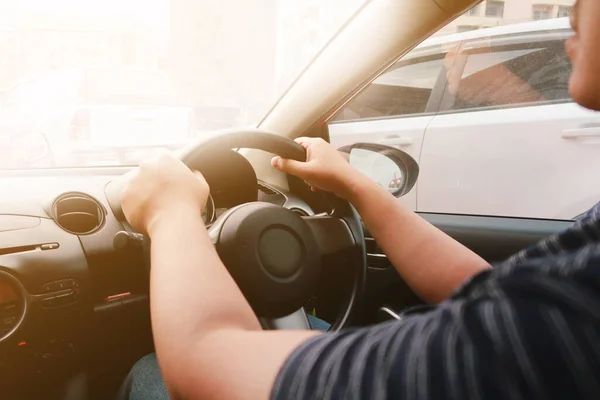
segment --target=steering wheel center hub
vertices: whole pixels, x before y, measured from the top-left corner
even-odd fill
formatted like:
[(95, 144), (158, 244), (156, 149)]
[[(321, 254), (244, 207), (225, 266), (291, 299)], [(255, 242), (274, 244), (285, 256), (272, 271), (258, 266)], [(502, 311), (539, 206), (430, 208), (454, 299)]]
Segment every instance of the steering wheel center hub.
[(262, 233), (259, 243), (259, 256), (263, 266), (267, 272), (276, 277), (284, 279), (292, 276), (300, 269), (302, 260), (306, 250), (301, 239), (292, 231), (282, 227), (271, 227)]
[(220, 233), (217, 248), (223, 261), (257, 314), (264, 317), (279, 317), (287, 315), (299, 309), (309, 298), (320, 273), (321, 261), (318, 245), (309, 225), (295, 213), (282, 207), (267, 203), (248, 203), (237, 208), (226, 217)]

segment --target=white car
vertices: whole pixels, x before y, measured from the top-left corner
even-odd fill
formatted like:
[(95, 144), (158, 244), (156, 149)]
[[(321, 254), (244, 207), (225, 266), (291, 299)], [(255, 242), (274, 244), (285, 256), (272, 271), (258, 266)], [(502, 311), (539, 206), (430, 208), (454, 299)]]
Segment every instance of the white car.
[(99, 67), (78, 67), (57, 69), (37, 75), (19, 83), (10, 89), (6, 95), (0, 115), (0, 126), (17, 127), (21, 130), (46, 135), (55, 166), (136, 164), (151, 152), (159, 148), (174, 149), (188, 142), (193, 129), (193, 109), (177, 90), (167, 74), (157, 71), (131, 68)]
[(600, 196), (597, 183), (600, 169), (600, 113), (592, 112), (575, 104), (569, 95), (568, 84), (571, 66), (565, 53), (564, 42), (572, 33), (568, 18), (494, 28), (429, 39), (388, 69), (342, 108), (329, 124), (330, 140), (338, 147), (357, 142), (377, 142), (398, 147), (412, 155), (419, 163), (421, 172), (417, 186), (402, 200), (418, 212), (557, 219), (573, 219), (591, 207)]

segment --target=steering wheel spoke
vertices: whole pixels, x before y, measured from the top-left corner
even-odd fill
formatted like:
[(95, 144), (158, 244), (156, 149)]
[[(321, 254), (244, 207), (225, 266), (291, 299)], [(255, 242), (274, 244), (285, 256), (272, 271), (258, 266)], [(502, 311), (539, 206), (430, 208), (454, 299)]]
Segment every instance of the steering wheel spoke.
[(260, 322), (264, 329), (269, 330), (310, 330), (311, 328), (306, 314), (303, 308), (301, 308), (293, 313), (284, 317), (278, 318), (260, 318)]
[(318, 216), (303, 217), (303, 219), (309, 226), (317, 242), (320, 253), (323, 256), (335, 254), (345, 251), (354, 247), (357, 243), (350, 228), (344, 219), (335, 216), (317, 215)]

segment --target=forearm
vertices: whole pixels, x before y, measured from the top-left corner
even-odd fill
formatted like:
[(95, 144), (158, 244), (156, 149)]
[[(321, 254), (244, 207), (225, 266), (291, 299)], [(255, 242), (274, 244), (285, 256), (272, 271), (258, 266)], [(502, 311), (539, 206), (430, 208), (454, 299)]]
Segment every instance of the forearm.
[(197, 373), (205, 368), (210, 369), (211, 365), (202, 365), (203, 361), (213, 359), (207, 346), (210, 340), (203, 340), (218, 331), (237, 330), (261, 330), (260, 325), (251, 308), (219, 258), (208, 236), (200, 215), (193, 211), (182, 209), (175, 214), (157, 222), (149, 233), (152, 241), (151, 250), (151, 310), (156, 349), (168, 387), (175, 394), (185, 396), (186, 388), (182, 383), (191, 382), (197, 383), (200, 378)]
[(407, 283), (420, 297), (429, 302), (436, 303), (445, 300), (468, 278), (485, 269), (490, 268), (489, 264), (473, 252), (427, 222), (404, 206), (395, 198), (386, 191), (366, 178), (356, 181), (348, 197), (361, 216), (367, 228), (399, 273)]

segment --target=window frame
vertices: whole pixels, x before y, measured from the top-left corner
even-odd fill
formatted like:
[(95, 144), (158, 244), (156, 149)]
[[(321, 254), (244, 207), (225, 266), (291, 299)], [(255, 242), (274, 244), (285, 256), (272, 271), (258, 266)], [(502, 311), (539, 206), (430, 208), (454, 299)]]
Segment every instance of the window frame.
[[(469, 50), (469, 46), (479, 43), (487, 43), (493, 48), (499, 48), (522, 45), (523, 47), (532, 46), (536, 41), (528, 38), (538, 38), (547, 37), (547, 40), (537, 40), (537, 42), (565, 40), (573, 34), (572, 29), (556, 29), (544, 31), (527, 32), (465, 40), (460, 50), (466, 49)], [(569, 104), (574, 102), (573, 98), (524, 103), (519, 103), (504, 105), (467, 108), (461, 109), (452, 109), (455, 100), (454, 95), (450, 94), (448, 88), (448, 81), (444, 75), (443, 79), (445, 83), (444, 94), (439, 106), (438, 115), (443, 115), (456, 114), (497, 110), (504, 110), (531, 107), (536, 107), (560, 104)]]
[[(573, 8), (573, 6), (559, 5), (557, 11), (557, 18), (564, 18), (569, 17)], [(565, 12), (563, 11), (567, 10), (566, 15), (561, 15), (561, 11)]]
[[(462, 49), (463, 41), (457, 41), (442, 45), (438, 44), (415, 49), (397, 60), (391, 66), (376, 77), (367, 85), (363, 89), (356, 93), (328, 120), (328, 124), (337, 124), (387, 120), (424, 117), (437, 115), (446, 89), (447, 83), (444, 69), (442, 69), (438, 75), (434, 84), (424, 112), (398, 115), (334, 120), (334, 118), (346, 108), (352, 101), (363, 93), (366, 89), (372, 85), (375, 80), (392, 70), (421, 62), (432, 61), (438, 59), (442, 60), (445, 54), (444, 47), (457, 46)], [(415, 51), (419, 53), (425, 53), (421, 56), (411, 56)]]
[(479, 3), (469, 9), (466, 14), (466, 15), (471, 16), (480, 16), (481, 7), (481, 3)]
[(550, 14), (548, 10), (535, 10), (534, 8), (532, 18), (534, 21), (545, 20), (550, 18)]
[[(504, 1), (498, 0), (488, 0), (486, 3), (485, 16), (489, 18), (504, 18), (505, 13), (506, 9), (506, 5)], [(489, 5), (492, 3), (501, 3), (502, 5), (502, 13), (499, 15), (492, 15), (488, 13), (488, 9), (489, 11), (490, 9)]]

